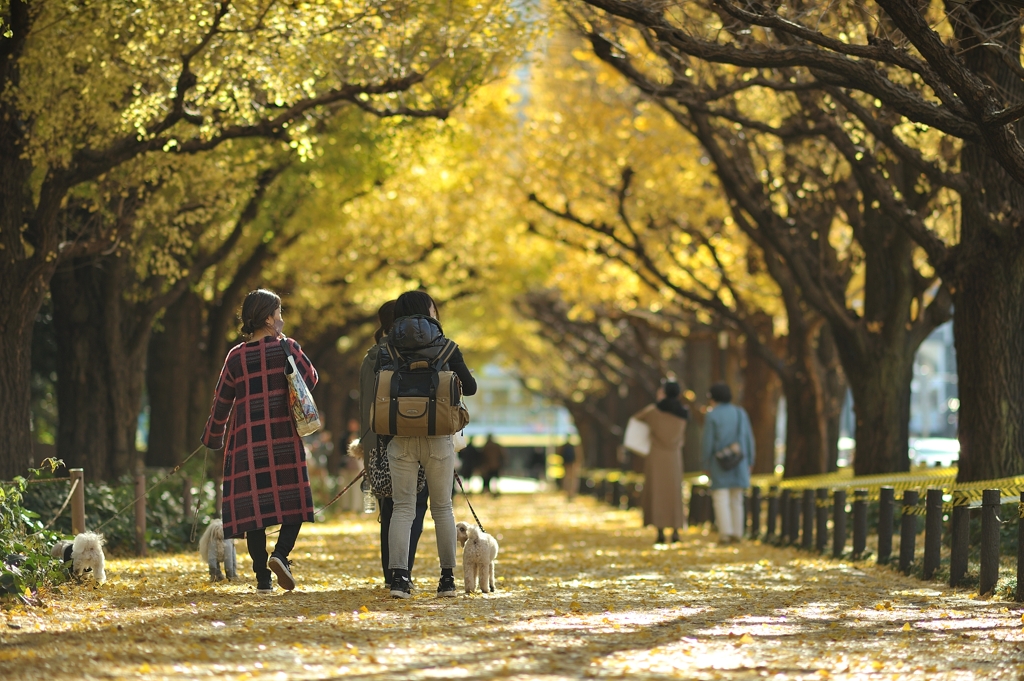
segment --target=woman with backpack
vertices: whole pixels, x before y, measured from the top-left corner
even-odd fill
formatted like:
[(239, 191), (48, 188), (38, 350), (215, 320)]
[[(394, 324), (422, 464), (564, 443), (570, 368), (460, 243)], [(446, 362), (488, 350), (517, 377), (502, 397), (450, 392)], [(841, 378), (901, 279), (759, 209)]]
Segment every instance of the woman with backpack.
[[(365, 482), (371, 485), (371, 490), (376, 498), (379, 511), (381, 564), (386, 588), (391, 586), (392, 578), (389, 562), (389, 532), (394, 509), (390, 480), (390, 471), (387, 465), (386, 454), (381, 458), (380, 453), (385, 452), (391, 436), (377, 436), (372, 430), (370, 418), (370, 407), (373, 402), (376, 372), (379, 368), (380, 344), (393, 325), (396, 300), (384, 302), (378, 310), (379, 327), (374, 334), (375, 345), (367, 351), (360, 368), (360, 410), (361, 428), (359, 441), (363, 459), (363, 466), (367, 476)], [(419, 539), (421, 535), (427, 507), (428, 492), (425, 483), (417, 495), (414, 518), (410, 532), (408, 561), (411, 574)]]
[[(456, 565), (456, 547), (457, 537), (452, 506), (452, 494), (456, 456), (450, 435), (435, 436), (394, 436), (386, 448), (392, 481), (394, 507), (389, 536), (389, 566), (392, 571), (391, 596), (395, 598), (410, 598), (411, 592), (409, 542), (415, 511), (418, 472), (421, 466), (425, 471), (441, 569), (437, 595), (444, 597), (454, 596), (456, 592), (453, 571)], [(457, 346), (452, 352), (438, 320), (437, 308), (431, 297), (423, 291), (409, 291), (398, 297), (395, 307), (395, 322), (387, 338), (386, 347), (400, 354), (402, 363), (408, 364), (424, 360), (429, 363), (440, 358), (442, 351), (450, 352), (446, 367), (457, 375), (464, 395), (474, 395), (478, 387)]]
[[(239, 537), (244, 533), (256, 576), (258, 593), (272, 592), (271, 571), (277, 575), (278, 584), (287, 591), (295, 588), (288, 557), (295, 543), (302, 523), (314, 521), (314, 509), (303, 443), (297, 431), (288, 403), (288, 380), (285, 373), (288, 355), (292, 356), (306, 386), (311, 389), (316, 385), (318, 374), (296, 341), (284, 336), (280, 297), (271, 291), (261, 289), (249, 292), (243, 302), (241, 314), (241, 333), (249, 339), (228, 351), (216, 388), (213, 406), (202, 439), (204, 445), (215, 450), (224, 448), (222, 519), (225, 539)], [(266, 527), (281, 525), (273, 554), (267, 559)]]
[(710, 405), (705, 420), (702, 439), (702, 458), (704, 471), (710, 478), (710, 486), (716, 521), (721, 544), (739, 543), (743, 537), (745, 528), (744, 493), (750, 485), (750, 477), (754, 462), (755, 453), (753, 435), (748, 415), (743, 408), (732, 404), (732, 395), (729, 386), (722, 382), (711, 386), (709, 393)]

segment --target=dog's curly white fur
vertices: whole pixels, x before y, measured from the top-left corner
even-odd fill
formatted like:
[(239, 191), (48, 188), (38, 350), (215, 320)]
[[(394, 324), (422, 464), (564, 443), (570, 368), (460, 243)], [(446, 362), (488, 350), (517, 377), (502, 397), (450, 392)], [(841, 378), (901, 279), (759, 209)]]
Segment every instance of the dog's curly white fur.
[[(90, 532), (85, 532), (76, 536), (71, 546), (71, 558), (73, 573), (79, 578), (89, 570), (97, 583), (101, 584), (105, 582), (105, 558), (103, 550), (104, 540), (102, 535)], [(51, 556), (65, 558), (68, 542), (58, 542), (51, 551)]]
[(472, 593), (479, 583), (480, 592), (487, 593), (495, 591), (495, 562), (499, 549), (497, 540), (493, 537), (474, 525), (461, 522), (456, 525), (459, 545), (463, 547), (463, 565), (465, 589), (466, 593)]
[(211, 582), (221, 581), (224, 577), (219, 567), (220, 563), (224, 563), (224, 570), (228, 580), (235, 580), (237, 576), (237, 567), (236, 554), (233, 539), (224, 539), (223, 524), (221, 520), (213, 520), (204, 532), (199, 541), (199, 552), (208, 562)]

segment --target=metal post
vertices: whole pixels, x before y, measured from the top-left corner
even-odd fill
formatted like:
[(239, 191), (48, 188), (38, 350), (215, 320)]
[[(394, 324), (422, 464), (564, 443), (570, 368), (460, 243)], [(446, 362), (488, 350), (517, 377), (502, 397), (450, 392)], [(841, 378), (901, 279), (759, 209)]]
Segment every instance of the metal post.
[(854, 500), (852, 505), (854, 530), (853, 531), (853, 550), (852, 554), (854, 559), (861, 559), (866, 549), (866, 542), (868, 530), (867, 519), (867, 502), (868, 492), (865, 490), (855, 490), (854, 495)]
[(920, 494), (915, 490), (905, 490), (903, 494), (901, 521), (901, 542), (899, 558), (899, 572), (909, 575), (911, 571), (915, 553), (917, 528), (917, 517), (913, 512), (917, 505)]
[(751, 524), (749, 536), (756, 539), (761, 534), (761, 491), (760, 487), (755, 486), (751, 488), (750, 499), (750, 512)]
[(135, 477), (135, 536), (136, 554), (140, 556), (147, 556), (145, 537), (146, 529), (146, 477), (144, 472), (138, 472)]
[(927, 489), (926, 500), (926, 518), (924, 560), (922, 578), (927, 579), (932, 579), (936, 570), (940, 564), (941, 537), (942, 531), (942, 489)]
[(998, 515), (1001, 499), (1001, 489), (988, 489), (983, 491), (982, 514), (981, 552), (979, 583), (979, 594), (987, 594), (993, 591), (998, 580), (999, 560), (999, 527), (1000, 521)]
[(891, 558), (895, 497), (893, 487), (881, 487), (880, 492), (878, 526), (878, 547), (877, 564), (887, 564)]
[(783, 489), (780, 496), (779, 507), (781, 519), (781, 529), (779, 537), (779, 543), (784, 544), (788, 543), (789, 537), (789, 530), (791, 514), (790, 507), (791, 491), (788, 489)]
[(183, 491), (182, 495), (183, 503), (183, 510), (184, 522), (189, 522), (192, 516), (193, 508), (192, 481), (190, 476), (183, 476)]
[(816, 519), (815, 490), (811, 489), (806, 489), (803, 493), (803, 528), (801, 540), (802, 548), (809, 551), (813, 548), (813, 542), (814, 525)]
[(819, 487), (816, 491), (816, 521), (815, 548), (818, 553), (824, 552), (828, 537), (828, 509), (827, 505), (828, 497), (828, 489)]
[(72, 534), (77, 535), (86, 531), (85, 518), (85, 491), (84, 468), (73, 468), (69, 470), (71, 483), (74, 484), (77, 480), (77, 486), (72, 496), (71, 506), (72, 516)]
[(951, 545), (950, 568), (950, 587), (957, 587), (966, 574), (968, 567), (969, 537), (969, 522), (970, 512), (967, 503), (966, 495), (959, 491), (953, 491), (953, 510), (951, 516)]
[(779, 505), (778, 490), (778, 486), (771, 486), (768, 493), (767, 514), (767, 521), (766, 536), (770, 538), (778, 536)]
[(833, 547), (832, 556), (839, 559), (844, 553), (846, 542), (847, 523), (846, 504), (846, 490), (835, 490), (833, 493)]

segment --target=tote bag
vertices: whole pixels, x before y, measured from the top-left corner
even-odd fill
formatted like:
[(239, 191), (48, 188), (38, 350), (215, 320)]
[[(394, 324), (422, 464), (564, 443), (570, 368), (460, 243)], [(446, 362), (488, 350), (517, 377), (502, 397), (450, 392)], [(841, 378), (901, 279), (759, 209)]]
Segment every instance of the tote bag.
[(288, 403), (299, 435), (303, 437), (317, 432), (321, 427), (321, 422), (317, 408), (310, 392), (298, 370), (286, 339), (282, 339), (281, 344), (286, 356), (285, 372), (288, 383)]
[(643, 456), (647, 456), (650, 452), (651, 439), (650, 436), (650, 428), (648, 424), (635, 418), (630, 418), (625, 431), (623, 444), (625, 448)]

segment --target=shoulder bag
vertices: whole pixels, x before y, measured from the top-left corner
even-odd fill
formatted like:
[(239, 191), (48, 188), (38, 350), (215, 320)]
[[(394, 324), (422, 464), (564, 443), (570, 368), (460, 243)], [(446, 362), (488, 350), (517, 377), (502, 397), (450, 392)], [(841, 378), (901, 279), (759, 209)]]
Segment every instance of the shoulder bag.
[(282, 338), (280, 342), (286, 357), (285, 372), (288, 383), (288, 404), (299, 435), (304, 436), (310, 435), (318, 431), (321, 427), (321, 422), (317, 408), (310, 392), (297, 368), (295, 361), (286, 338)]
[(731, 444), (721, 449), (714, 452), (713, 455), (718, 464), (723, 470), (727, 471), (737, 467), (742, 461), (744, 457), (740, 443), (740, 435), (742, 419), (741, 413), (737, 407), (737, 424), (735, 441)]

